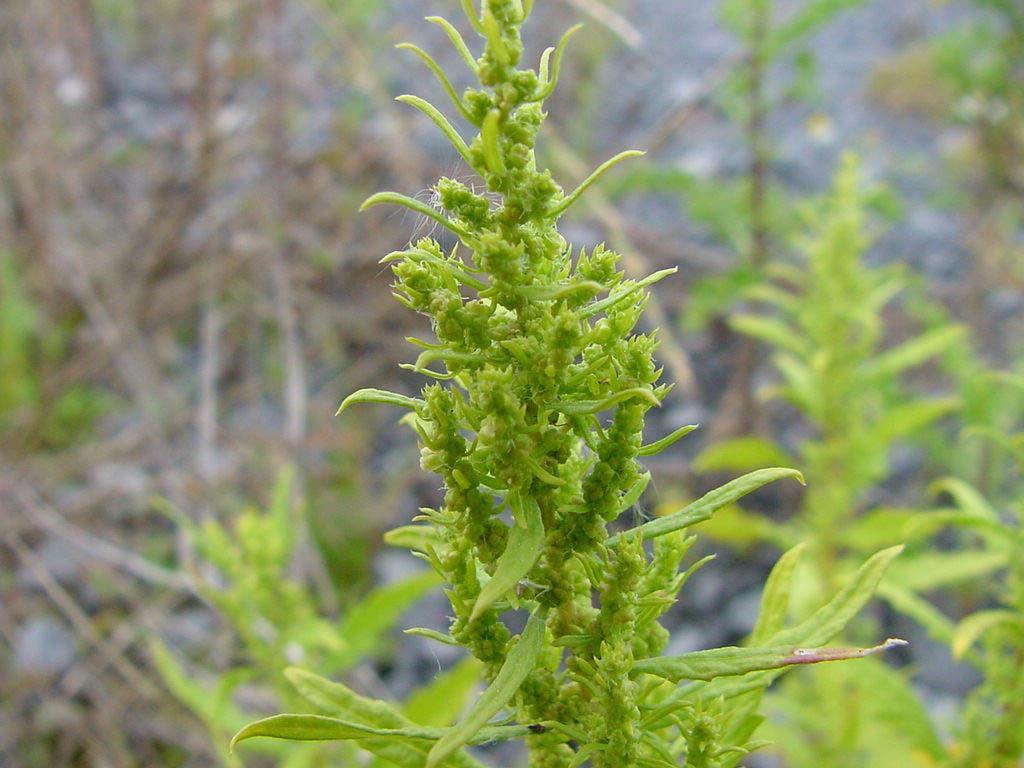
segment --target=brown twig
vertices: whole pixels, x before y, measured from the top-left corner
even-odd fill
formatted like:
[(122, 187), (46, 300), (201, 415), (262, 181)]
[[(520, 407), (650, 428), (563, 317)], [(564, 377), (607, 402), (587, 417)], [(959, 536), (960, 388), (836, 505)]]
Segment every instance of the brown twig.
[(158, 691), (145, 674), (137, 668), (123, 655), (113, 653), (104, 643), (104, 637), (74, 599), (55, 579), (38, 556), (23, 542), (18, 534), (11, 532), (4, 535), (4, 540), (7, 545), (32, 574), (36, 582), (82, 637), (99, 648), (110, 664), (126, 681), (138, 691), (150, 696), (155, 696)]

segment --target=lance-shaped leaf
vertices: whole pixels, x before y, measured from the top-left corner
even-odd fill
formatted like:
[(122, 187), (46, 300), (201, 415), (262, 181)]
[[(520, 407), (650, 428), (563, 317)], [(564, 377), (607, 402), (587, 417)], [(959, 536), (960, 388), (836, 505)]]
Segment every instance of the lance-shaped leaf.
[(869, 433), (873, 442), (879, 444), (885, 444), (906, 436), (959, 408), (961, 404), (956, 398), (932, 398), (912, 401), (890, 409), (883, 420), (874, 426)]
[(700, 473), (725, 472), (744, 472), (774, 466), (784, 466), (794, 463), (794, 459), (772, 442), (756, 436), (746, 436), (718, 442), (702, 451), (692, 461), (692, 471)]
[(414, 53), (422, 59), (438, 80), (453, 103), (459, 111), (466, 119), (471, 121), (471, 116), (441, 66), (428, 54), (416, 45), (409, 43), (396, 44), (396, 48), (403, 50), (408, 50)]
[(380, 389), (366, 388), (357, 391), (345, 398), (335, 415), (340, 414), (350, 406), (357, 403), (379, 403), (393, 405), (414, 410), (418, 407), (425, 404), (423, 400)]
[(408, 609), (430, 589), (440, 584), (440, 577), (432, 571), (426, 571), (403, 580), (376, 588), (349, 609), (339, 626), (339, 634), (346, 644), (342, 650), (332, 655), (333, 667), (339, 670), (349, 668), (361, 659), (371, 656), (384, 645), (383, 640), (388, 631)]
[(493, 575), (480, 592), (472, 610), (470, 621), (475, 621), (496, 601), (515, 588), (520, 579), (526, 576), (537, 560), (542, 550), (544, 539), (544, 530), (541, 511), (535, 499), (531, 496), (524, 497), (518, 493), (509, 493), (509, 499), (516, 521), (509, 533), (505, 551), (499, 558)]
[[(343, 684), (328, 680), (306, 670), (298, 668), (285, 669), (285, 675), (299, 693), (318, 709), (347, 722), (379, 729), (399, 730), (417, 725), (397, 708), (386, 702), (362, 696)], [(422, 768), (430, 747), (430, 741), (422, 740), (382, 737), (365, 737), (356, 741), (360, 747), (402, 768)], [(446, 768), (482, 768), (482, 764), (461, 751), (450, 756), (445, 764)]]
[[(844, 628), (849, 622), (871, 599), (890, 563), (903, 550), (901, 545), (877, 552), (861, 566), (851, 580), (826, 604), (797, 626), (782, 630), (767, 640), (772, 647), (815, 647), (828, 642)], [(739, 678), (721, 678), (709, 683), (697, 682), (683, 692), (683, 696), (691, 700), (710, 701), (721, 699), (729, 699), (766, 688), (777, 677), (783, 672), (783, 668), (754, 672)]]
[(484, 30), (482, 22), (473, 5), (473, 0), (460, 0), (463, 11), (473, 28), (480, 34), (484, 34)]
[[(231, 749), (239, 742), (252, 738), (263, 737), (301, 741), (365, 740), (371, 738), (384, 738), (406, 743), (438, 740), (446, 735), (451, 729), (412, 725), (400, 728), (381, 728), (320, 715), (306, 714), (279, 714), (256, 721), (242, 728), (231, 740)], [(498, 726), (478, 729), (465, 744), (478, 744), (522, 738), (530, 733), (529, 726)]]
[(426, 20), (439, 26), (443, 29), (449, 38), (453, 46), (466, 63), (470, 70), (475, 74), (479, 68), (476, 61), (461, 35), (458, 31), (452, 24), (442, 17), (436, 16), (427, 16)]
[(1009, 623), (1021, 623), (1021, 619), (1011, 611), (1003, 609), (996, 609), (977, 612), (967, 617), (957, 625), (952, 637), (951, 646), (953, 657), (958, 660), (962, 658), (985, 632), (994, 627)]
[(878, 587), (877, 592), (878, 597), (889, 603), (893, 609), (916, 621), (924, 627), (930, 637), (938, 642), (950, 644), (955, 629), (952, 621), (928, 600), (911, 591), (894, 584), (891, 579), (882, 582)]
[(496, 175), (503, 175), (507, 172), (499, 145), (499, 133), (501, 113), (496, 109), (492, 109), (487, 114), (482, 123), (480, 137), (484, 158), (489, 170)]
[(423, 525), (404, 525), (391, 530), (384, 534), (384, 542), (391, 546), (401, 547), (420, 552), (428, 552), (432, 549), (437, 549), (442, 542), (441, 534), (435, 527)]
[(569, 39), (582, 28), (582, 24), (577, 24), (567, 30), (554, 48), (548, 48), (542, 53), (539, 69), (541, 82), (537, 94), (533, 97), (532, 101), (543, 101), (554, 91), (559, 77), (561, 64)]
[(593, 302), (585, 307), (581, 312), (582, 317), (589, 317), (605, 311), (618, 304), (628, 300), (638, 292), (651, 285), (677, 272), (677, 267), (660, 270), (640, 280), (633, 282), (628, 282), (618, 287), (608, 296), (603, 299)]
[(483, 30), (483, 34), (487, 39), (488, 46), (492, 54), (501, 65), (507, 65), (511, 63), (511, 56), (501, 32), (501, 28), (489, 5), (485, 0), (482, 4), (482, 12), (481, 19)]
[(949, 494), (958, 506), (965, 512), (976, 516), (981, 519), (996, 521), (1000, 520), (998, 514), (981, 493), (967, 483), (956, 478), (944, 478), (931, 484), (930, 491), (935, 494), (944, 493)]
[(582, 293), (594, 295), (605, 289), (599, 282), (583, 280), (570, 283), (556, 283), (548, 285), (527, 285), (515, 287), (515, 292), (519, 295), (532, 300), (557, 300)]
[(861, 566), (848, 584), (844, 586), (829, 603), (815, 611), (809, 618), (795, 627), (783, 630), (771, 638), (772, 645), (818, 645), (828, 642), (844, 628), (849, 622), (871, 599), (881, 579), (892, 562), (903, 550), (903, 546), (899, 545), (877, 552)]
[[(443, 132), (453, 146), (468, 164), (472, 165), (470, 152), (468, 146), (456, 130), (442, 113), (428, 101), (414, 95), (407, 94), (396, 97), (396, 101), (410, 105), (420, 110)], [(410, 46), (418, 50), (416, 46)]]
[(984, 577), (1006, 566), (1008, 561), (1008, 555), (1005, 551), (929, 552), (925, 551), (909, 556), (892, 566), (889, 577), (890, 581), (905, 589), (916, 592), (925, 592)]
[(515, 645), (508, 654), (502, 667), (491, 684), (477, 701), (467, 716), (433, 745), (427, 759), (426, 768), (433, 768), (441, 764), (444, 759), (465, 745), (479, 739), (479, 734), (489, 720), (512, 699), (525, 679), (534, 670), (544, 646), (546, 610), (539, 608), (531, 615), (523, 632)]
[[(795, 469), (781, 468), (768, 468), (749, 473), (709, 492), (696, 501), (675, 512), (648, 522), (638, 528), (643, 540), (655, 538), (693, 525), (709, 518), (719, 509), (733, 503), (739, 499), (768, 484), (784, 478), (793, 478), (804, 484), (803, 475)], [(609, 539), (608, 543), (613, 544), (621, 537), (617, 534)]]
[[(382, 265), (400, 260), (406, 260), (421, 263), (430, 263), (440, 268), (457, 281), (478, 290), (486, 289), (487, 285), (482, 281), (470, 274), (465, 265), (453, 258), (445, 258), (420, 248), (410, 248), (403, 251), (395, 251), (388, 254), (379, 261)], [(441, 345), (425, 343), (419, 340), (413, 340), (414, 343), (429, 349), (438, 349)]]
[(645, 152), (638, 150), (628, 150), (619, 153), (600, 165), (571, 193), (565, 197), (551, 209), (551, 215), (558, 216), (565, 212), (577, 199), (605, 173), (621, 161), (635, 157), (644, 156)]
[(755, 645), (764, 642), (783, 629), (788, 608), (795, 570), (806, 547), (806, 542), (793, 547), (781, 556), (769, 575), (762, 593), (758, 618), (750, 637), (750, 644)]
[(449, 635), (436, 630), (420, 627), (415, 627), (403, 630), (404, 634), (422, 637), (450, 646), (461, 647), (461, 645), (456, 639)]
[(652, 475), (648, 472), (644, 472), (632, 486), (626, 490), (620, 499), (616, 514), (616, 516), (629, 509), (640, 499), (650, 482)]
[(640, 660), (634, 664), (634, 671), (654, 675), (676, 683), (685, 680), (698, 680), (709, 681), (715, 678), (742, 675), (751, 672), (780, 669), (790, 666), (860, 658), (906, 644), (904, 640), (890, 638), (880, 645), (868, 648), (795, 648), (791, 646), (775, 647), (724, 647), (669, 657), (660, 657)]
[(448, 726), (455, 722), (466, 706), (470, 697), (474, 693), (481, 679), (483, 664), (473, 657), (468, 656), (450, 668), (439, 674), (430, 682), (412, 693), (403, 705), (403, 713), (413, 721), (421, 725), (438, 726)]
[(697, 429), (699, 425), (694, 424), (684, 426), (677, 429), (668, 435), (654, 442), (642, 446), (638, 452), (639, 456), (651, 456), (656, 455), (669, 447), (679, 440)]
[(778, 347), (786, 349), (805, 359), (810, 353), (808, 344), (802, 335), (785, 322), (777, 319), (754, 314), (738, 314), (729, 318), (729, 324), (737, 331)]
[(467, 242), (471, 240), (471, 235), (466, 228), (446, 218), (433, 208), (422, 202), (396, 192), (379, 192), (368, 198), (360, 207), (360, 211), (364, 211), (376, 205), (385, 204), (399, 205), (427, 217), (445, 227)]
[(660, 406), (660, 402), (652, 389), (645, 387), (634, 387), (617, 393), (601, 400), (590, 400), (572, 401), (559, 403), (554, 407), (560, 412), (569, 416), (598, 413), (633, 397), (639, 397), (648, 401), (654, 406)]
[(939, 354), (964, 337), (965, 331), (962, 326), (948, 325), (921, 335), (882, 353), (866, 364), (864, 374), (879, 381), (908, 369), (920, 365)]

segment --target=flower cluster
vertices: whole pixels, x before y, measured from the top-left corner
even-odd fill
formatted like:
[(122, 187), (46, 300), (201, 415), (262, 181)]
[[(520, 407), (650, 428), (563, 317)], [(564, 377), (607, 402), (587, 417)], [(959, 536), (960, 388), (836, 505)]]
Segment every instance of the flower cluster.
[[(676, 271), (663, 270), (640, 280), (627, 279), (618, 268), (619, 255), (599, 245), (588, 252), (570, 247), (557, 228), (558, 219), (606, 170), (638, 152), (623, 152), (605, 163), (569, 194), (535, 163), (535, 143), (572, 29), (542, 55), (537, 71), (521, 69), (520, 27), (531, 12), (530, 0), (485, 0), (479, 15), (471, 0), (462, 0), (470, 23), (486, 44), (477, 60), (455, 27), (437, 16), (427, 19), (442, 28), (481, 86), (458, 94), (439, 65), (419, 47), (403, 44), (429, 66), (463, 118), (478, 131), (469, 144), (435, 106), (415, 96), (398, 97), (430, 117), (481, 181), (486, 193), (446, 177), (434, 186), (438, 209), (392, 191), (372, 195), (363, 208), (384, 203), (402, 205), (435, 221), (458, 239), (451, 248), (427, 237), (385, 257), (395, 275), (394, 296), (407, 307), (430, 318), (434, 340), (412, 340), (422, 351), (410, 368), (434, 380), (417, 399), (369, 388), (347, 397), (340, 410), (359, 402), (384, 402), (410, 410), (404, 419), (419, 435), (422, 468), (443, 479), (444, 502), (388, 535), (390, 543), (410, 546), (445, 579), (453, 616), (447, 635), (427, 628), (410, 631), (466, 648), (482, 662), (490, 685), (459, 723), (441, 731), (414, 727), (335, 683), (301, 675), (310, 700), (346, 718), (282, 715), (250, 725), (236, 737), (345, 738), (409, 767), (478, 764), (460, 750), (464, 745), (501, 739), (525, 739), (534, 768), (675, 766), (685, 759), (692, 768), (736, 765), (757, 723), (757, 698), (781, 667), (866, 653), (857, 649), (793, 652), (797, 643), (825, 643), (862, 606), (896, 550), (881, 553), (866, 564), (850, 587), (805, 624), (782, 631), (789, 576), (779, 576), (767, 593), (764, 639), (779, 641), (769, 648), (729, 648), (661, 658), (668, 634), (657, 622), (702, 560), (680, 574), (680, 566), (694, 540), (684, 529), (768, 482), (800, 474), (782, 467), (749, 473), (669, 515), (615, 534), (608, 528), (639, 500), (651, 477), (637, 459), (664, 449), (693, 429), (688, 425), (649, 445), (642, 444), (646, 413), (668, 395), (654, 359), (656, 335), (637, 331), (651, 285)], [(529, 614), (524, 630), (513, 637), (510, 614), (519, 609)], [(501, 711), (510, 712), (513, 725), (489, 723)], [(397, 739), (408, 761), (395, 760)], [(741, 685), (721, 683), (738, 674)]]

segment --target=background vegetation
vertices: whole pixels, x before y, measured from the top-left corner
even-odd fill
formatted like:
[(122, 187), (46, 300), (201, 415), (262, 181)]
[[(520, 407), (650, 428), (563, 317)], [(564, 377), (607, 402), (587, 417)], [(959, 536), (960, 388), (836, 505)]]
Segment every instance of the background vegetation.
[[(417, 379), (395, 366), (423, 327), (391, 299), (379, 257), (432, 230), (428, 218), (356, 209), (376, 189), (418, 190), (426, 204), (437, 176), (467, 173), (427, 119), (390, 98), (407, 91), (446, 101), (425, 66), (393, 44), (414, 38), (453, 73), (460, 63), (441, 32), (426, 46), (421, 15), (462, 18), (455, 1), (243, 0), (32, 0), (0, 5), (0, 764), (14, 766), (344, 765), (356, 752), (338, 746), (225, 748), (231, 733), (248, 718), (301, 705), (283, 667), (305, 664), (368, 695), (403, 701), (402, 717), (427, 727), (453, 722), (474, 690), (479, 670), (448, 647), (399, 627), (444, 627), (446, 603), (416, 560), (382, 547), (382, 534), (438, 500), (435, 483), (419, 474), (414, 443), (384, 408), (333, 415), (346, 393), (368, 386), (413, 393)], [(1024, 717), (1024, 575), (1020, 574), (1024, 388), (1024, 8), (1018, 0), (755, 0), (536, 0), (527, 56), (581, 19), (544, 127), (545, 162), (570, 189), (603, 159), (632, 146), (649, 151), (640, 165), (616, 170), (586, 194), (564, 223), (576, 245), (615, 247), (630, 277), (678, 266), (680, 274), (653, 287), (647, 316), (663, 342), (658, 354), (676, 388), (650, 420), (651, 441), (688, 422), (703, 428), (649, 462), (654, 477), (635, 514), (656, 516), (744, 471), (777, 465), (801, 468), (810, 485), (770, 485), (701, 525), (688, 564), (718, 550), (665, 618), (673, 653), (738, 642), (754, 630), (761, 584), (780, 551), (808, 542), (790, 613), (804, 615), (871, 551), (907, 542), (855, 640), (897, 634), (912, 644), (885, 659), (793, 676), (767, 698), (771, 747), (745, 765), (1019, 765)], [(482, 759), (504, 765), (516, 754), (494, 750)]]

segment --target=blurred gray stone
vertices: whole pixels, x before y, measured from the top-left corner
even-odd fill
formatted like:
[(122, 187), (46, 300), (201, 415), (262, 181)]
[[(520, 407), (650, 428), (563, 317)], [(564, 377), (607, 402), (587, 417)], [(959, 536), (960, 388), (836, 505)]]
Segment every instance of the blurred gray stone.
[(50, 616), (32, 616), (17, 629), (13, 646), (13, 658), (12, 665), (15, 672), (25, 675), (48, 676), (58, 674), (75, 662), (78, 657), (78, 651), (74, 636), (64, 623)]

